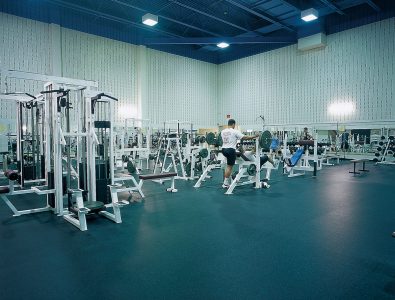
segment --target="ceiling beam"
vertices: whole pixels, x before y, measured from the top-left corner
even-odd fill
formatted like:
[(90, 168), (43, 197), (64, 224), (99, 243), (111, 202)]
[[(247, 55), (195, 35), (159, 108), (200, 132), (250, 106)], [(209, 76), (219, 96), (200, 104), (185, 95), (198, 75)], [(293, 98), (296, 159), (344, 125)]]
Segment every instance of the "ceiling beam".
[(145, 45), (163, 45), (176, 44), (180, 45), (191, 44), (197, 44), (201, 45), (206, 44), (217, 44), (221, 42), (226, 42), (230, 44), (287, 44), (294, 43), (297, 41), (295, 37), (290, 37), (286, 36), (282, 37), (266, 37), (262, 36), (260, 37), (221, 37), (223, 38), (215, 37), (187, 38), (147, 38), (143, 41)]
[(376, 11), (379, 12), (381, 10), (379, 6), (376, 5), (373, 1), (374, 0), (366, 0), (366, 3), (370, 6)]
[(261, 0), (257, 1), (250, 6), (253, 8), (255, 8), (259, 6), (268, 2), (268, 0)]
[(269, 17), (261, 13), (255, 11), (233, 0), (223, 0), (243, 10), (248, 12), (265, 20), (282, 27), (283, 28), (287, 30), (292, 32), (295, 31), (295, 30), (281, 22), (271, 17)]
[(180, 25), (182, 25), (186, 27), (194, 29), (198, 31), (205, 32), (203, 33), (209, 34), (215, 36), (221, 36), (211, 31), (206, 30), (201, 28), (194, 25), (188, 24), (181, 21), (176, 20), (162, 15), (158, 15), (160, 18), (176, 23)]
[(146, 26), (145, 25), (121, 18), (108, 14), (91, 9), (78, 5), (70, 3), (60, 0), (46, 0), (49, 2), (65, 8), (70, 9), (84, 13), (96, 16), (97, 17), (109, 20), (127, 25), (130, 25), (134, 27), (148, 31), (153, 32), (159, 33), (174, 37), (181, 37), (181, 36), (174, 34), (161, 30)]
[(200, 14), (226, 24), (233, 27), (246, 32), (250, 32), (251, 30), (235, 24), (207, 13), (195, 8), (188, 5), (182, 3), (176, 0), (168, 0), (171, 2), (177, 5), (188, 9)]
[[(157, 16), (161, 18), (169, 21), (175, 23), (203, 32), (214, 36), (219, 36), (219, 35), (215, 33), (196, 26), (188, 24), (178, 20), (162, 15), (158, 14), (156, 14)], [(114, 0), (110, 0), (113, 2), (130, 8), (141, 11), (145, 13), (148, 13), (149, 11), (131, 4), (123, 2), (124, 1)]]
[(343, 15), (345, 14), (341, 9), (334, 4), (328, 0), (320, 0), (320, 2), (321, 2), (334, 11), (336, 11), (338, 14)]
[(280, 0), (286, 5), (287, 5), (293, 9), (299, 12), (302, 10), (300, 6), (300, 3), (295, 0)]

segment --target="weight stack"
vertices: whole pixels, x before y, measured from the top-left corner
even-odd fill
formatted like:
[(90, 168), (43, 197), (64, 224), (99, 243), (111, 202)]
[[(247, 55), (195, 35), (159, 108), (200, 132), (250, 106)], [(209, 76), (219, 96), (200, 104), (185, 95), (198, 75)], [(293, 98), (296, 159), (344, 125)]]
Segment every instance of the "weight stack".
[[(106, 204), (111, 203), (111, 198), (110, 191), (107, 185), (111, 183), (109, 177), (109, 162), (101, 160), (96, 160), (96, 166), (95, 164), (96, 174), (96, 199), (92, 200), (104, 202), (102, 203)], [(79, 167), (79, 171), (81, 175), (79, 179), (80, 187), (89, 193), (88, 184), (84, 180), (83, 171), (87, 172), (86, 171), (86, 165), (80, 162)], [(107, 164), (107, 173), (106, 171), (105, 164)]]
[(96, 163), (96, 201), (100, 201), (104, 203), (105, 204), (107, 204), (111, 203), (111, 198), (110, 191), (107, 185), (111, 183), (109, 176), (109, 162), (105, 160), (97, 160)]
[[(50, 172), (48, 172), (48, 188), (51, 189), (55, 188), (54, 183), (54, 172), (52, 171)], [(67, 192), (67, 182), (66, 177), (64, 174), (62, 177), (62, 193), (64, 196)], [(48, 203), (49, 205), (54, 208), (55, 206), (55, 195), (53, 194), (49, 194), (47, 195)]]

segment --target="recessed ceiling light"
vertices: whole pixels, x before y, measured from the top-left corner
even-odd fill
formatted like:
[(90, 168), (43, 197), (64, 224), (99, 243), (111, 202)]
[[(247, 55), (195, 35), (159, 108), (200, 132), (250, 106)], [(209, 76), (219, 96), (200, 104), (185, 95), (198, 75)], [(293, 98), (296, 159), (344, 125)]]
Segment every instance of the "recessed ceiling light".
[(319, 15), (317, 10), (313, 8), (311, 8), (306, 10), (305, 10), (301, 12), (301, 19), (305, 21), (305, 22), (309, 22), (317, 19)]
[(142, 18), (142, 23), (149, 26), (153, 26), (157, 24), (158, 22), (158, 16), (149, 13), (145, 14)]
[(229, 44), (225, 42), (221, 42), (217, 44), (217, 47), (221, 48), (224, 49), (222, 48), (226, 48), (230, 45)]

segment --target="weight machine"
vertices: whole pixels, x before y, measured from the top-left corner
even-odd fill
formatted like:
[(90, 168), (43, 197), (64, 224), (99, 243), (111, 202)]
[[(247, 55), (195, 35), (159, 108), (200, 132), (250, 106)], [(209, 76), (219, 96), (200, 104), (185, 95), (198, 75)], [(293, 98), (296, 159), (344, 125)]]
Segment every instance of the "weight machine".
[[(262, 151), (270, 146), (269, 138), (270, 132), (265, 132), (260, 135), (259, 139), (256, 139), (254, 143), (254, 151), (246, 156), (243, 152), (237, 152), (237, 157), (235, 165), (238, 165), (238, 170), (233, 179), (231, 184), (224, 194), (232, 194), (234, 189), (240, 186), (252, 184), (255, 188), (267, 188), (270, 186), (266, 183), (270, 178), (271, 172), (273, 168), (263, 164), (261, 169), (260, 160), (260, 155)], [(202, 184), (207, 178), (211, 178), (210, 173), (213, 169), (226, 166), (226, 159), (220, 151), (218, 154), (218, 162), (209, 163), (194, 186), (196, 188), (200, 188)], [(261, 171), (266, 168), (266, 174), (265, 179), (261, 183)], [(212, 142), (212, 136), (209, 137), (210, 143)], [(219, 137), (217, 137), (217, 142), (218, 144)]]
[[(97, 82), (15, 71), (0, 71), (1, 75), (11, 78), (47, 82), (40, 96), (30, 105), (30, 109), (36, 110), (40, 109), (40, 114), (32, 113), (32, 116), (40, 117), (39, 122), (31, 121), (32, 126), (40, 125), (32, 134), (32, 149), (39, 153), (34, 152), (33, 162), (40, 160), (32, 170), (37, 182), (45, 181), (44, 185), (34, 186), (29, 189), (16, 190), (15, 180), (22, 186), (27, 183), (23, 159), (19, 166), (19, 170), (15, 172), (7, 172), (8, 179), (13, 182), (1, 189), (3, 199), (16, 215), (52, 210), (52, 211), (83, 231), (87, 230), (86, 215), (93, 213), (97, 213), (117, 223), (122, 223), (120, 209), (125, 203), (116, 199), (111, 199), (108, 187), (112, 188), (114, 184), (114, 165), (113, 102), (118, 99), (104, 93), (97, 91)], [(31, 192), (47, 196), (47, 207), (28, 210), (21, 212), (12, 207), (5, 194), (14, 195)], [(20, 119), (21, 111), (17, 119), (17, 157), (25, 159), (23, 142), (24, 126)], [(64, 207), (64, 198), (67, 194), (67, 208)], [(40, 173), (43, 178), (37, 178)]]
[(387, 137), (383, 135), (380, 139), (380, 143), (379, 141), (376, 149), (375, 158), (372, 160), (377, 163), (375, 164), (380, 164), (395, 165), (395, 137), (392, 135)]
[[(15, 101), (16, 115), (16, 169), (6, 169), (3, 174), (8, 180), (8, 185), (0, 187), (0, 196), (5, 203), (12, 211), (14, 216), (18, 216), (48, 211), (52, 211), (58, 215), (62, 209), (49, 200), (48, 196), (54, 194), (55, 190), (51, 186), (50, 178), (46, 175), (44, 153), (49, 144), (45, 138), (44, 126), (46, 117), (45, 112), (45, 103), (42, 98), (42, 95), (34, 96), (27, 93), (6, 93), (0, 95), (0, 100), (8, 100)], [(27, 194), (47, 195), (47, 199), (46, 204), (42, 207), (22, 210), (18, 210), (9, 197), (20, 195)]]
[[(282, 149), (284, 161), (290, 160), (291, 164), (284, 164), (284, 169), (283, 167), (284, 172), (288, 172), (288, 177), (294, 177), (298, 176), (305, 175), (305, 172), (313, 172), (313, 176), (316, 176), (318, 170), (322, 170), (322, 160), (318, 156), (318, 146), (317, 137), (313, 140), (301, 140), (296, 144), (300, 147), (307, 146), (304, 150), (304, 154), (302, 154), (293, 161), (293, 157), (286, 154), (289, 152), (287, 146), (287, 136), (286, 134), (283, 144), (283, 151)], [(311, 156), (309, 152), (309, 147), (313, 147), (313, 155)], [(310, 161), (313, 161), (313, 165), (311, 165)], [(304, 148), (299, 148), (299, 151), (303, 149)]]
[[(182, 150), (182, 132), (180, 128), (181, 125), (189, 125), (191, 129), (190, 130), (191, 134), (193, 130), (193, 124), (189, 122), (181, 122), (177, 120), (173, 120), (164, 122), (164, 131), (163, 135), (160, 139), (158, 148), (157, 155), (154, 167), (154, 174), (163, 173), (167, 173), (171, 171), (177, 173), (176, 179), (180, 179), (187, 180), (188, 178), (185, 170), (184, 165), (186, 158)], [(176, 123), (177, 129), (172, 131), (169, 127), (167, 132), (166, 125), (171, 125)], [(186, 150), (189, 154), (191, 145), (189, 141), (186, 146), (188, 150)], [(169, 164), (165, 163), (170, 160)], [(161, 156), (163, 158), (161, 161)]]
[[(60, 141), (66, 153), (66, 179), (68, 202), (68, 206), (63, 215), (64, 219), (83, 231), (87, 230), (86, 215), (96, 213), (107, 218), (116, 223), (122, 223), (120, 208), (127, 204), (116, 197), (111, 197), (116, 186), (114, 180), (114, 172), (115, 158), (114, 147), (115, 137), (113, 131), (113, 102), (119, 100), (105, 93), (81, 89), (77, 90), (77, 98), (72, 111), (81, 118), (74, 130), (70, 127), (71, 105), (67, 97), (64, 105), (59, 97), (59, 90), (63, 94), (62, 89), (56, 89), (52, 84), (47, 92), (51, 94), (58, 93), (56, 97), (61, 104), (61, 108), (57, 107), (58, 112), (64, 110), (63, 114), (65, 129), (59, 126)], [(71, 148), (71, 138), (76, 139), (75, 170), (72, 165)], [(75, 181), (71, 178), (74, 173)]]
[(121, 161), (122, 166), (129, 161), (133, 162), (137, 173), (143, 169), (143, 162), (145, 162), (145, 169), (149, 169), (149, 164), (150, 156), (152, 149), (151, 141), (152, 137), (152, 131), (151, 124), (149, 119), (126, 118), (124, 122), (124, 127), (119, 129), (120, 133), (117, 140), (120, 145), (116, 152), (117, 161)]

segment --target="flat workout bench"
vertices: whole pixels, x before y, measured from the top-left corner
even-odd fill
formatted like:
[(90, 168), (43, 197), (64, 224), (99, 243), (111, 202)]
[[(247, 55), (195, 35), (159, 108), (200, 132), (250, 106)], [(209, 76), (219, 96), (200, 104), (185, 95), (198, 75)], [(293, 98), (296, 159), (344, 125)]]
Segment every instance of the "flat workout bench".
[(349, 173), (358, 174), (360, 174), (360, 172), (356, 172), (356, 164), (362, 162), (363, 166), (363, 168), (358, 170), (364, 172), (369, 172), (369, 170), (366, 170), (365, 167), (365, 163), (371, 160), (367, 159), (355, 159), (350, 161), (354, 164), (353, 169), (353, 171), (349, 171)]
[(174, 172), (169, 173), (151, 174), (139, 175), (139, 179), (141, 180), (141, 184), (142, 186), (142, 181), (147, 180), (154, 180), (158, 179), (161, 180), (165, 178), (171, 179), (172, 180), (171, 185), (171, 187), (166, 189), (166, 191), (175, 193), (176, 192), (179, 190), (175, 189), (175, 178), (178, 174)]

